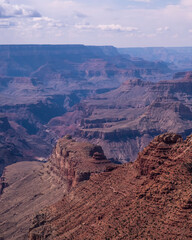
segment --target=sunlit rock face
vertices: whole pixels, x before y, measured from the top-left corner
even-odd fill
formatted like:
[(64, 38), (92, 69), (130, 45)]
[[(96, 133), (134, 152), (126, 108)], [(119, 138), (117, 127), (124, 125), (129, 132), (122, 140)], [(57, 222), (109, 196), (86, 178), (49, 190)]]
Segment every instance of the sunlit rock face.
[(139, 155), (135, 162), (119, 166), (112, 171), (93, 175), (89, 180), (78, 185), (69, 192), (62, 200), (38, 213), (34, 219), (29, 232), (29, 239), (54, 239), (58, 240), (63, 239), (158, 239), (190, 239), (192, 234), (191, 230), (192, 218), (191, 214), (192, 204), (191, 198), (192, 176), (192, 137), (190, 136), (184, 141), (179, 134), (167, 133), (155, 138)]

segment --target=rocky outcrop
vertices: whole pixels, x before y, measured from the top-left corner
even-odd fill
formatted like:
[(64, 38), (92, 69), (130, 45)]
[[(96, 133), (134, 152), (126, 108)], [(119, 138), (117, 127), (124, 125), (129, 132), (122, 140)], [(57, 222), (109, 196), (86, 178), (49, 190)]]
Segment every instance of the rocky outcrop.
[(39, 212), (34, 219), (29, 232), (29, 240), (46, 239), (53, 239), (57, 240), (66, 239), (129, 239), (190, 239), (192, 236), (192, 217), (191, 213), (192, 207), (191, 195), (192, 179), (192, 136), (188, 137), (185, 141), (179, 135), (168, 133), (156, 137), (140, 154), (135, 163), (130, 163), (120, 166), (111, 172), (107, 172), (94, 175), (87, 181), (79, 185), (75, 188), (59, 202)]
[[(107, 173), (116, 168), (116, 165), (112, 164), (105, 156), (101, 147), (93, 144), (83, 142), (79, 143), (74, 140), (68, 135), (59, 140), (48, 162), (45, 163), (36, 161), (15, 163), (10, 166), (6, 167), (4, 173), (0, 179), (0, 206), (1, 204), (0, 215), (1, 229), (0, 238), (2, 237), (6, 240), (13, 238), (20, 240), (26, 239), (32, 216), (38, 211), (62, 199), (63, 195), (69, 194), (67, 193), (93, 176), (103, 172)], [(42, 221), (40, 217), (38, 221)]]
[(7, 187), (8, 187), (8, 183), (7, 183), (5, 178), (5, 174), (1, 176), (0, 179), (0, 195), (3, 194), (4, 189)]
[(148, 147), (147, 147), (140, 153), (138, 158), (137, 161), (137, 165), (141, 175), (153, 175), (155, 171), (160, 166), (171, 160), (170, 156), (172, 159), (173, 147), (176, 143), (183, 143), (183, 140), (181, 136), (176, 134), (164, 134), (154, 138), (154, 140), (150, 143)]
[(77, 142), (73, 139), (72, 139), (70, 135), (67, 135), (61, 139), (57, 142), (56, 146), (49, 160), (49, 164), (50, 172), (55, 174), (60, 177), (62, 181), (67, 182), (68, 189), (75, 186), (80, 182), (89, 179), (92, 173), (97, 173), (109, 170), (112, 166), (111, 161), (107, 160), (101, 147), (93, 144), (82, 142)]

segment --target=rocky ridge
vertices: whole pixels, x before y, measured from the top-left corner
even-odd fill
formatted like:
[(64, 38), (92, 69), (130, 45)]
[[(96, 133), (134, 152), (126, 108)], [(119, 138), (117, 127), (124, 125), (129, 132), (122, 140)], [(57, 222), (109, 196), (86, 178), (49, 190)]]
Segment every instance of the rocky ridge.
[(179, 135), (168, 133), (157, 137), (139, 154), (138, 158), (135, 162), (122, 165), (112, 171), (98, 174), (93, 174), (89, 180), (78, 185), (69, 192), (62, 200), (48, 208), (41, 211), (34, 219), (29, 234), (29, 240), (46, 239), (53, 239), (57, 240), (64, 239), (147, 239), (192, 239), (192, 197), (191, 193), (192, 181), (192, 136), (190, 136), (184, 141)]
[(3, 176), (0, 179), (0, 203), (1, 207), (0, 212), (0, 238), (7, 240), (12, 239), (16, 240), (27, 239), (28, 230), (30, 226), (33, 215), (42, 209), (58, 201), (76, 186), (87, 180), (95, 174), (112, 171), (116, 166), (106, 159), (106, 158), (101, 147), (99, 146), (88, 143), (78, 143), (69, 136), (66, 136), (58, 141), (52, 154), (46, 163), (36, 161), (26, 161), (13, 164), (5, 168)]

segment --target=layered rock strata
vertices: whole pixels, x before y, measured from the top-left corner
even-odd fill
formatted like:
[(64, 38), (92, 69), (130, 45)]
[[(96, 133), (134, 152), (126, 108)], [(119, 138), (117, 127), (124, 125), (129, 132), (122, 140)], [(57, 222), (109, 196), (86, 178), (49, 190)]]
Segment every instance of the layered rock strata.
[[(130, 77), (141, 77), (145, 79), (158, 78), (163, 78), (167, 75), (172, 74), (166, 63), (158, 62), (151, 62), (135, 58), (125, 58), (113, 47), (99, 47), (79, 45), (16, 45), (0, 45), (0, 156), (0, 176), (4, 167), (17, 161), (24, 160), (48, 158), (50, 151), (59, 137), (53, 130), (45, 125), (53, 118), (62, 116), (65, 113), (69, 111), (71, 107), (87, 97), (97, 93), (103, 93), (118, 87)], [(1, 120), (5, 122), (6, 117), (10, 126), (1, 124)]]
[(94, 174), (98, 174), (102, 172), (108, 172), (113, 170), (116, 166), (110, 163), (106, 158), (101, 147), (99, 146), (88, 143), (78, 143), (69, 136), (67, 136), (59, 140), (48, 162), (44, 163), (40, 161), (22, 162), (13, 164), (5, 168), (3, 176), (0, 179), (0, 230), (0, 239), (9, 240), (9, 239), (20, 240), (27, 239), (28, 230), (30, 226), (33, 215), (42, 209), (62, 199), (63, 195), (68, 193), (72, 189), (79, 184), (89, 179)]
[(173, 134), (164, 134), (155, 138), (139, 155), (138, 159), (133, 163), (125, 164), (110, 172), (102, 173), (94, 175), (87, 181), (77, 186), (59, 202), (43, 210), (35, 217), (29, 233), (29, 240), (46, 239), (53, 239), (57, 240), (70, 239), (91, 239), (95, 240), (108, 239), (176, 239), (192, 239), (192, 196), (191, 192), (192, 184), (192, 136), (188, 137), (185, 141), (179, 135)]
[(54, 150), (49, 160), (49, 164), (50, 172), (55, 174), (60, 177), (62, 181), (68, 182), (68, 189), (77, 185), (77, 183), (89, 179), (92, 173), (97, 173), (109, 170), (112, 166), (111, 161), (107, 160), (101, 147), (99, 146), (84, 142), (77, 142), (73, 139), (72, 139), (70, 135), (66, 135), (66, 136), (59, 140), (58, 141)]
[(68, 113), (61, 117), (53, 119), (48, 123), (49, 127), (59, 135), (71, 131), (78, 140), (83, 139), (87, 139), (92, 143), (101, 145), (107, 157), (124, 163), (128, 161), (132, 161), (136, 159), (138, 153), (157, 135), (167, 132), (173, 132), (181, 134), (184, 138), (188, 135), (192, 133), (192, 72), (187, 73), (178, 75), (176, 79), (168, 81), (162, 81), (157, 83), (145, 82), (139, 79), (131, 79), (122, 84), (119, 88), (107, 93), (101, 94), (84, 101), (75, 107), (73, 112)]

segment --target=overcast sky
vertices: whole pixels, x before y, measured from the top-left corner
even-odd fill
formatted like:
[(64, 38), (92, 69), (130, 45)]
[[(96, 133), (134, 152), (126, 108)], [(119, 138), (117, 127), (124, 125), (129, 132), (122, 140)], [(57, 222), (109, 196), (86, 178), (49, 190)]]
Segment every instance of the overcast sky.
[(192, 46), (192, 0), (0, 0), (0, 44), (75, 44), (98, 45), (112, 45), (118, 47), (173, 46)]

